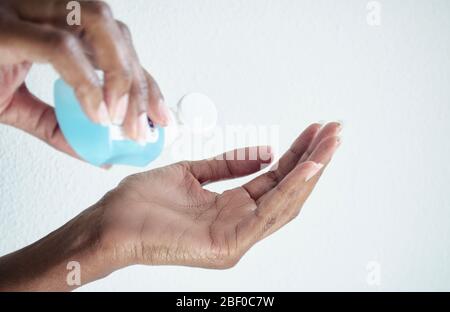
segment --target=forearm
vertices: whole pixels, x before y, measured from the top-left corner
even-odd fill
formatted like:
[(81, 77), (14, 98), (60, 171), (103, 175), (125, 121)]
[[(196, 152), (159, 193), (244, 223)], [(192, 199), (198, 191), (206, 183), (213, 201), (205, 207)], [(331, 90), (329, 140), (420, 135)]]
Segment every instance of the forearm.
[[(78, 277), (81, 285), (85, 284), (109, 274), (112, 267), (111, 261), (99, 246), (100, 242), (100, 231), (101, 227), (98, 209), (90, 208), (57, 230), (38, 241), (22, 249), (0, 258), (0, 291), (69, 291), (79, 286)], [(68, 266), (69, 263), (76, 266)]]

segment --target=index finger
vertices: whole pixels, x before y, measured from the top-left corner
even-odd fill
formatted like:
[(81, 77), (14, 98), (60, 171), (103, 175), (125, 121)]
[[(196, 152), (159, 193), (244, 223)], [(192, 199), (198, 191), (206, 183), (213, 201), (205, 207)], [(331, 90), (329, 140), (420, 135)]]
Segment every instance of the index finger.
[(51, 24), (60, 27), (73, 34), (86, 44), (92, 52), (95, 63), (104, 73), (103, 95), (110, 112), (111, 118), (114, 118), (121, 107), (126, 107), (128, 103), (128, 94), (130, 90), (132, 79), (131, 67), (127, 50), (127, 44), (114, 18), (111, 10), (108, 4), (103, 1), (80, 1), (80, 25), (68, 25), (67, 18), (69, 11), (67, 7), (69, 1), (63, 0), (47, 0), (43, 1), (27, 0), (12, 1), (12, 6), (16, 9), (21, 17), (28, 20)]
[(315, 149), (310, 160), (300, 163), (275, 187), (270, 191), (261, 197), (257, 202), (257, 207), (253, 214), (241, 225), (239, 234), (245, 239), (253, 240), (253, 243), (273, 233), (298, 215), (303, 204), (310, 194), (317, 182), (324, 167), (330, 162), (333, 155), (340, 143), (339, 137), (335, 136), (324, 139)]
[(93, 121), (105, 124), (109, 123), (109, 117), (107, 113), (106, 106), (103, 101), (103, 94), (100, 82), (93, 67), (84, 54), (80, 43), (76, 37), (69, 33), (46, 25), (35, 24), (17, 19), (13, 17), (6, 17), (1, 20), (0, 35), (0, 40), (15, 56), (17, 62), (27, 61), (41, 63), (50, 63), (60, 74), (65, 81), (74, 88), (75, 93), (85, 112)]

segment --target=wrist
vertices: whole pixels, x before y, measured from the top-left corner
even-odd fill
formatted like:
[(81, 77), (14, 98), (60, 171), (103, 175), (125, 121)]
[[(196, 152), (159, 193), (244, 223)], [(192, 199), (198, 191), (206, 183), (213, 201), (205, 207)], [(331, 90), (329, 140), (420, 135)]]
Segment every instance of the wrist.
[(56, 290), (60, 291), (71, 290), (107, 275), (116, 269), (118, 265), (112, 261), (115, 259), (110, 257), (109, 249), (102, 247), (101, 210), (94, 206), (83, 212), (65, 225), (38, 241), (20, 250), (0, 258), (0, 290)]

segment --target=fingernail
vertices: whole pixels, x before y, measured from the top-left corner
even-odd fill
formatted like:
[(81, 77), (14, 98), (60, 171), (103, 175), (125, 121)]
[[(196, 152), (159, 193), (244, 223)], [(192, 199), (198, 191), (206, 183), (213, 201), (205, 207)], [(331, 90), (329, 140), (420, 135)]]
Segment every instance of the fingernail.
[(104, 101), (102, 101), (99, 106), (98, 111), (98, 116), (100, 124), (104, 126), (107, 126), (111, 124), (111, 122), (107, 107)]
[(258, 148), (258, 153), (259, 159), (265, 162), (269, 162), (270, 163), (273, 157), (272, 149), (271, 146), (264, 146)]
[(128, 107), (129, 98), (128, 94), (123, 95), (118, 101), (116, 109), (113, 118), (113, 123), (116, 125), (122, 125), (125, 119)]
[(147, 114), (144, 112), (139, 116), (138, 121), (138, 137), (137, 142), (141, 145), (146, 145), (147, 141), (149, 137), (150, 127), (149, 127)]
[(322, 169), (323, 165), (323, 164), (314, 162), (312, 167), (308, 173), (305, 179), (305, 182), (307, 182), (312, 178)]
[(335, 121), (339, 124), (339, 131), (341, 131), (342, 130), (344, 125), (344, 121), (340, 120), (337, 120), (339, 121)]

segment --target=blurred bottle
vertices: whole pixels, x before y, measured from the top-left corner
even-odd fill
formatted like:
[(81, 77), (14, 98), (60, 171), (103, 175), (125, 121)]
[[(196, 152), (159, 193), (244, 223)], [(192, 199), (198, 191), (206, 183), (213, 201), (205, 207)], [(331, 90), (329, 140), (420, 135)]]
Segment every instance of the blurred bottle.
[(55, 111), (58, 122), (64, 136), (70, 145), (82, 159), (96, 166), (110, 165), (119, 164), (143, 167), (147, 165), (161, 154), (164, 146), (165, 136), (165, 132), (163, 128), (155, 127), (149, 119), (149, 130), (150, 134), (149, 138), (145, 144), (141, 145), (134, 141), (127, 139), (123, 134), (122, 127), (114, 125), (105, 126), (92, 122), (84, 113), (71, 87), (65, 83), (61, 78), (55, 82), (54, 89)]

